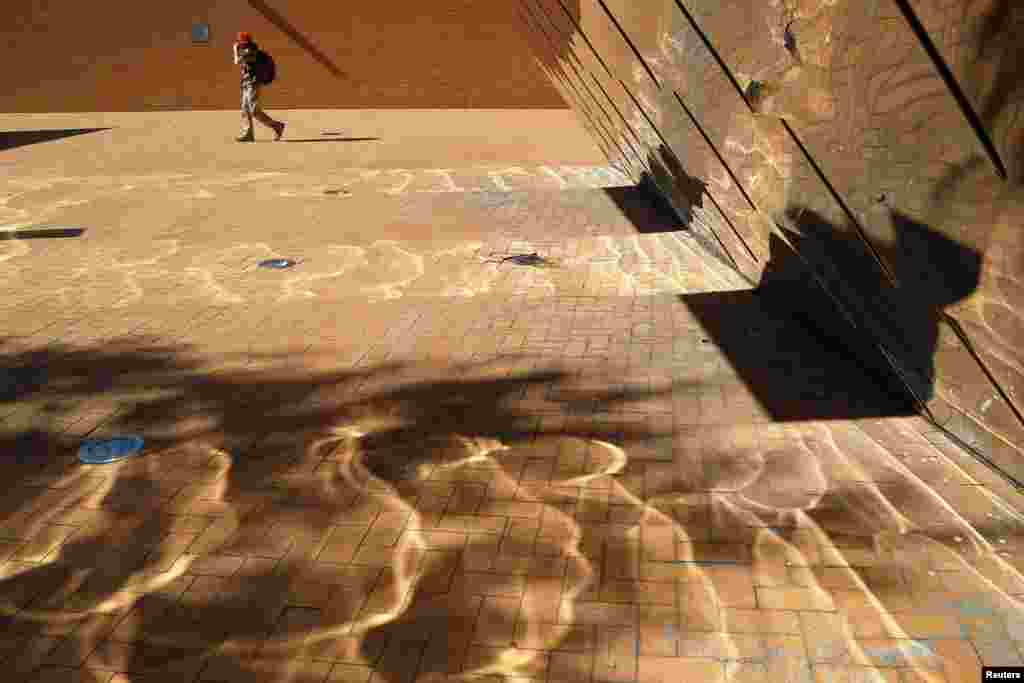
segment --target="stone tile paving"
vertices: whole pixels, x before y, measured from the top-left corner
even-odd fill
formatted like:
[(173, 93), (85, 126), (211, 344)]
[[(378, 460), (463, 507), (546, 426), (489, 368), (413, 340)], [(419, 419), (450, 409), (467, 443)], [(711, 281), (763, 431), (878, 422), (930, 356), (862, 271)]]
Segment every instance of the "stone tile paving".
[[(1024, 633), (1021, 500), (1001, 480), (878, 390), (850, 361), (826, 351), (806, 330), (768, 310), (746, 286), (679, 233), (628, 235), (592, 206), (588, 233), (572, 221), (483, 227), (470, 241), (485, 254), (539, 253), (575, 265), (571, 275), (553, 277), (540, 266), (501, 264), (487, 287), (461, 287), (443, 279), (476, 253), (418, 242), (424, 268), (419, 278), (382, 276), (404, 258), (398, 251), (363, 256), (362, 276), (349, 271), (302, 284), (312, 294), (281, 299), (282, 278), (303, 277), (302, 269), (265, 278), (249, 268), (263, 248), (230, 252), (235, 239), (204, 231), (188, 249), (223, 253), (211, 278), (166, 280), (179, 269), (139, 255), (151, 232), (125, 236), (124, 279), (60, 282), (71, 302), (61, 299), (43, 273), (72, 272), (90, 246), (37, 246), (14, 280), (22, 286), (5, 302), (0, 403), (0, 472), (7, 483), (0, 504), (0, 658), (5, 681), (329, 681), (394, 683), (501, 678), (516, 683), (719, 681), (956, 683), (980, 679), (981, 664), (1021, 664)], [(145, 455), (109, 466), (80, 466), (74, 452), (82, 436), (145, 434)], [(334, 238), (329, 229), (303, 231), (310, 254), (326, 253)], [(649, 286), (649, 264), (668, 264), (675, 274)], [(387, 241), (394, 212), (366, 220)], [(525, 200), (535, 205), (560, 201), (546, 189)], [(600, 280), (602, 258), (614, 262), (617, 271)]]
[[(8, 485), (1, 515), (5, 665), (25, 680), (349, 680), (409, 680), (500, 675), (518, 680), (768, 680), (972, 680), (980, 663), (1011, 664), (1020, 660), (1020, 520), (1009, 491), (911, 417), (777, 423), (760, 406), (677, 299), (564, 298), (398, 303), (353, 339), (340, 340), (343, 322), (317, 307), (206, 315), (202, 330), (173, 327), (148, 343), (78, 337), (73, 322), (36, 338), (51, 342), (7, 357), (7, 365), (45, 367), (43, 386), (22, 385), (16, 411), (3, 421)], [(152, 444), (146, 457), (107, 467), (76, 465), (73, 455), (78, 436), (144, 432)], [(805, 365), (813, 370), (816, 353), (808, 345)], [(137, 326), (106, 328), (112, 338)], [(827, 367), (836, 383), (850, 373)], [(766, 365), (774, 346), (761, 340)]]

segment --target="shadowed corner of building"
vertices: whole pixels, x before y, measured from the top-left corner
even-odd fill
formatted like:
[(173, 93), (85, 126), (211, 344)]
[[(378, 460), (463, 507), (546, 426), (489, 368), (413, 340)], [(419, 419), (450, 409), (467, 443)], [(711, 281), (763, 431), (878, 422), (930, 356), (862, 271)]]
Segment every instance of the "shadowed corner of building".
[(639, 233), (644, 234), (678, 231), (687, 229), (693, 217), (693, 210), (703, 208), (707, 185), (704, 181), (688, 174), (670, 149), (662, 145), (657, 152), (657, 159), (652, 155), (649, 161), (651, 172), (644, 172), (636, 185), (604, 188), (604, 191)]
[[(980, 281), (982, 258), (978, 252), (896, 211), (889, 212), (896, 240), (890, 245), (873, 244), (878, 259), (853, 230), (837, 228), (816, 212), (795, 207), (786, 212), (792, 226), (777, 226), (781, 234), (770, 237), (770, 258), (757, 291), (780, 310), (790, 309), (831, 346), (851, 354), (868, 370), (896, 391), (907, 392), (907, 384), (917, 399), (928, 402), (934, 395), (935, 366), (934, 362), (943, 310), (975, 292)], [(879, 259), (887, 266), (898, 284), (893, 287)]]
[(704, 198), (707, 194), (707, 183), (702, 180), (687, 173), (679, 159), (670, 148), (663, 144), (658, 147), (657, 152), (649, 157), (650, 174), (644, 174), (644, 180), (664, 192), (669, 204), (687, 225), (692, 218), (694, 209), (704, 209)]
[(111, 130), (111, 128), (83, 128), (79, 129), (59, 129), (37, 130), (5, 131), (0, 131), (0, 152), (19, 147), (58, 140), (75, 136)]
[[(943, 310), (970, 296), (980, 284), (982, 254), (897, 211), (890, 211), (889, 222), (895, 237), (890, 245), (867, 244), (851, 226), (837, 226), (807, 207), (793, 206), (786, 211), (786, 221), (769, 240), (769, 260), (755, 288), (744, 292), (714, 292), (680, 297), (769, 413), (777, 421), (916, 415), (916, 401), (927, 402), (934, 396), (935, 356)], [(605, 189), (640, 233), (690, 229), (708, 201), (728, 221), (701, 179), (691, 176), (671, 150), (663, 144), (649, 153), (647, 167), (636, 186)], [(750, 342), (745, 319), (756, 319), (764, 305), (804, 331), (786, 331), (809, 363), (846, 382), (845, 399), (831, 403), (816, 393), (822, 386), (812, 371), (804, 389), (786, 379), (764, 366), (763, 347)], [(720, 260), (740, 270), (730, 257)]]
[(647, 180), (643, 179), (640, 184), (621, 187), (604, 188), (603, 192), (613, 201), (619, 210), (630, 222), (638, 233), (645, 234), (670, 232), (680, 230), (685, 227), (676, 212), (650, 184)]

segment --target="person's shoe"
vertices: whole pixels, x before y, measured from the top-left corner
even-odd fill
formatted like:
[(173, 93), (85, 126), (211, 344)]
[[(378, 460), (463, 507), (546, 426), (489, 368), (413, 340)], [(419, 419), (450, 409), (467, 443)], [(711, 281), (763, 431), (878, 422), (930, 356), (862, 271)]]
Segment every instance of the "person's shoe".
[(235, 138), (237, 142), (254, 142), (254, 132), (250, 132), (239, 136)]
[(277, 141), (281, 140), (283, 134), (286, 126), (285, 122), (277, 122), (274, 126), (275, 135), (274, 140)]

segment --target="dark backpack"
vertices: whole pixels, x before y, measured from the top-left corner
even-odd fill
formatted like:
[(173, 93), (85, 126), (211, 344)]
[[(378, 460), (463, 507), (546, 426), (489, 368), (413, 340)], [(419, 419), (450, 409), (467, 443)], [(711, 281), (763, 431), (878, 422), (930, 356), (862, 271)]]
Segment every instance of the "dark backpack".
[(261, 85), (269, 85), (276, 79), (276, 66), (272, 57), (267, 53), (261, 49), (257, 48), (256, 60), (254, 64), (254, 70), (257, 82)]

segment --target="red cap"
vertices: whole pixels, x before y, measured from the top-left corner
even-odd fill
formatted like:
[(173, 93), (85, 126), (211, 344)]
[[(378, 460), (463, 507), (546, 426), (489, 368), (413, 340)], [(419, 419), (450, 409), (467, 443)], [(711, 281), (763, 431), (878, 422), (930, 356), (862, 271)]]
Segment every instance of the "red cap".
[(237, 35), (237, 43), (248, 43), (252, 41), (251, 35), (247, 32), (239, 32)]

